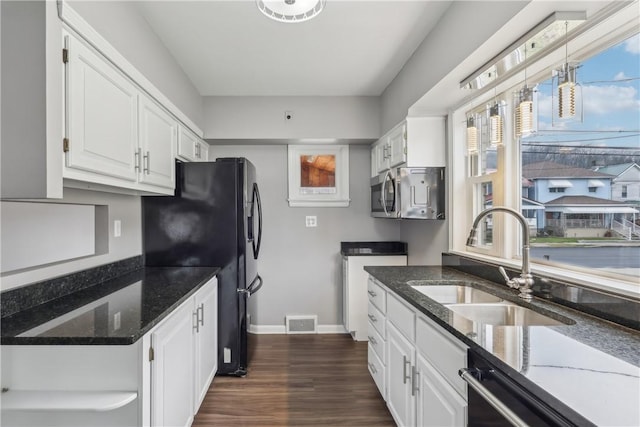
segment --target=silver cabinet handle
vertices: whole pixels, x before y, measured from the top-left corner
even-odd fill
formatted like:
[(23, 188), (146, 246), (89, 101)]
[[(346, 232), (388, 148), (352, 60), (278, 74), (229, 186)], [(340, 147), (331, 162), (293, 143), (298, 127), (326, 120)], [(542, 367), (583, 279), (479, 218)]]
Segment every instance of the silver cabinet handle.
[(195, 146), (195, 156), (198, 158), (200, 158), (200, 145), (196, 142), (194, 142)]
[(369, 367), (372, 372), (372, 373), (377, 374), (378, 371), (376, 370), (375, 365), (371, 364), (373, 363), (368, 363)]
[(406, 384), (407, 380), (409, 380), (412, 378), (411, 377), (407, 375), (407, 365), (411, 365), (411, 361), (406, 359), (408, 358), (407, 357), (403, 355), (403, 383)]
[(135, 151), (134, 155), (135, 169), (136, 171), (140, 171), (140, 162), (141, 152), (141, 148), (139, 148)]
[(464, 368), (459, 370), (459, 374), (462, 379), (482, 397), (495, 409), (506, 418), (513, 426), (520, 427), (529, 427), (529, 425), (525, 422), (485, 387), (472, 375), (470, 369)]
[(145, 152), (147, 153), (143, 156), (144, 164), (144, 173), (148, 175), (150, 174), (150, 152), (148, 151)]
[(199, 325), (204, 326), (204, 303), (202, 303), (198, 308), (197, 310), (198, 314), (198, 321)]
[(376, 317), (371, 314), (368, 314), (368, 318), (373, 322), (376, 322), (377, 321)]
[(377, 342), (373, 336), (368, 336), (369, 341), (374, 345), (377, 345)]
[(199, 321), (198, 310), (197, 310), (192, 313), (194, 320), (193, 329), (197, 330), (196, 331), (196, 333), (199, 333), (199, 328), (200, 324)]
[(412, 396), (415, 396), (416, 392), (420, 391), (419, 390), (418, 384), (419, 380), (419, 373), (414, 365), (413, 367), (412, 365)]
[(376, 297), (377, 295), (374, 291), (370, 290), (368, 290), (368, 294), (372, 296), (372, 297)]

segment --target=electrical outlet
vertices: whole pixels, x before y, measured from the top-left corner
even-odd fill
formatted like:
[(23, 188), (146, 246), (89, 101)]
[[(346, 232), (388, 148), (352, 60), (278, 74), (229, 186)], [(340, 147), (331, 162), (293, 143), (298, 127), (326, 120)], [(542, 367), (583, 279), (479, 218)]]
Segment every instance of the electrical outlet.
[(231, 349), (226, 347), (223, 350), (223, 363), (231, 363)]
[(121, 235), (121, 220), (114, 220), (114, 228), (113, 226), (114, 237), (120, 237)]
[(307, 227), (317, 227), (317, 216), (306, 216), (305, 221), (306, 228)]

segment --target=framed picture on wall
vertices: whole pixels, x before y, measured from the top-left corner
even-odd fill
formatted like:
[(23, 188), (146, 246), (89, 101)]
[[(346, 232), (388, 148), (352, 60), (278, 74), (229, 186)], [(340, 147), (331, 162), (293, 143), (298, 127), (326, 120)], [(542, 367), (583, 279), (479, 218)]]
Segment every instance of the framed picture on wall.
[(345, 145), (288, 145), (288, 184), (289, 196), (288, 200), (291, 207), (349, 207), (349, 147)]

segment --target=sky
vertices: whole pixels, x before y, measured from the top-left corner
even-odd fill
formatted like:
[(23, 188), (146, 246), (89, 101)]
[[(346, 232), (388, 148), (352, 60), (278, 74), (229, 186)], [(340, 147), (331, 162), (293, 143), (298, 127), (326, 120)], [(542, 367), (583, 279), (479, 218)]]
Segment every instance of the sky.
[[(640, 150), (640, 35), (636, 34), (625, 41), (602, 52), (581, 63), (577, 73), (577, 80), (581, 87), (578, 91), (578, 98), (581, 91), (584, 122), (552, 120), (551, 79), (538, 85), (539, 132), (537, 136), (527, 138), (527, 141), (562, 141), (567, 145), (580, 145), (635, 148)], [(620, 130), (632, 132), (622, 133), (611, 133)], [(583, 132), (568, 132), (570, 130), (578, 130)], [(550, 131), (558, 131), (554, 136)], [(599, 133), (592, 131), (605, 131)]]

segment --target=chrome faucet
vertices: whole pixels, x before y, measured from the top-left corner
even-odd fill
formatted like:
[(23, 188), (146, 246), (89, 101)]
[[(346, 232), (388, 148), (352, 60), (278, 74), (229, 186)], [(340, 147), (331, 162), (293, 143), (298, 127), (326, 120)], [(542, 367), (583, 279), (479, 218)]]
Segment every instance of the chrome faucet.
[(512, 288), (520, 290), (519, 297), (527, 301), (532, 300), (532, 292), (531, 288), (534, 282), (530, 269), (530, 240), (528, 224), (525, 217), (519, 212), (510, 208), (497, 206), (483, 211), (475, 218), (466, 243), (467, 246), (474, 246), (477, 240), (476, 235), (478, 226), (480, 222), (485, 216), (494, 212), (502, 212), (511, 214), (520, 222), (522, 229), (522, 267), (520, 277), (509, 278), (504, 268), (500, 265), (499, 270), (505, 280), (507, 285)]

